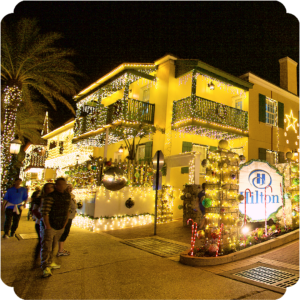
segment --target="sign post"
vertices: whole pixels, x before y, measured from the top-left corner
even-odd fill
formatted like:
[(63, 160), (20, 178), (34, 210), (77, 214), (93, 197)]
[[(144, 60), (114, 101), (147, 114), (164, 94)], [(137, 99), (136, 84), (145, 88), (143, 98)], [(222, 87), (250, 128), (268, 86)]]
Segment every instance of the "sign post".
[(162, 187), (161, 188), (162, 175), (160, 170), (161, 170), (164, 164), (164, 156), (162, 152), (163, 151), (158, 150), (155, 154), (152, 161), (153, 163), (153, 169), (157, 170), (153, 179), (153, 190), (154, 188), (156, 192), (155, 195), (155, 211), (154, 230), (154, 235), (156, 235), (156, 231), (157, 215), (157, 206), (158, 192)]

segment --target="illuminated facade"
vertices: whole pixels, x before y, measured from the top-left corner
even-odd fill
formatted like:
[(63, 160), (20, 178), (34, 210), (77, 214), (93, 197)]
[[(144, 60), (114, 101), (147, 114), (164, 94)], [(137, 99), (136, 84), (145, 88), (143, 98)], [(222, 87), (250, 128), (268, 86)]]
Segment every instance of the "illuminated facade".
[(299, 136), (299, 100), (297, 88), (297, 63), (286, 56), (285, 58), (279, 60), (280, 66), (280, 87), (273, 84), (263, 79), (252, 73), (247, 73), (241, 76), (241, 78), (248, 81), (253, 84), (253, 88), (249, 92), (250, 105), (249, 110), (249, 159), (256, 159), (267, 160), (270, 164), (283, 163), (286, 161), (285, 153), (290, 152), (294, 153), (293, 160), (298, 162)]
[(20, 177), (25, 181), (26, 185), (33, 189), (37, 185), (39, 185), (41, 181), (43, 181), (44, 177), (45, 159), (46, 144), (35, 145), (28, 143), (24, 149), (25, 153), (25, 158), (23, 162), (23, 165), (20, 170)]
[[(94, 145), (99, 156), (105, 157), (105, 140), (107, 145), (107, 159), (118, 160), (124, 160), (128, 154), (128, 148), (122, 154), (117, 150), (126, 144), (120, 137), (120, 131), (126, 130), (129, 136), (132, 129), (141, 124), (152, 125), (164, 129), (141, 139), (136, 151), (136, 160), (150, 161), (157, 150), (162, 150), (165, 156), (175, 155), (185, 152), (197, 151), (201, 153), (201, 160), (205, 158), (209, 152), (215, 150), (220, 139), (228, 139), (230, 148), (248, 157), (248, 144), (249, 128), (248, 124), (249, 92), (253, 84), (197, 60), (180, 60), (170, 54), (150, 64), (123, 64), (78, 94), (74, 98), (77, 103), (77, 108), (73, 142), (82, 145)], [(189, 164), (184, 167), (171, 169), (169, 184), (174, 187), (179, 188), (189, 181)], [(205, 169), (200, 167), (200, 183), (204, 182)]]
[(50, 132), (42, 137), (42, 138), (47, 140), (45, 167), (47, 169), (52, 169), (57, 170), (52, 178), (46, 178), (49, 179), (55, 179), (55, 177), (65, 176), (66, 172), (69, 171), (69, 167), (76, 164), (80, 164), (90, 159), (89, 155), (93, 155), (93, 147), (88, 147), (72, 144), (72, 140), (74, 135), (74, 120), (71, 120), (62, 126)]

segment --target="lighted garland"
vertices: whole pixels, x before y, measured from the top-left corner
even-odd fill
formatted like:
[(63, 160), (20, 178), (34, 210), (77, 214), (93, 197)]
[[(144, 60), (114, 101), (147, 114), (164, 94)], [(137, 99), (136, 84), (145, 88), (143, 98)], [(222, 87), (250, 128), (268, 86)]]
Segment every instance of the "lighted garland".
[(1, 139), (1, 155), (2, 159), (1, 180), (1, 193), (3, 197), (7, 187), (9, 178), (8, 177), (9, 172), (12, 167), (12, 156), (10, 153), (10, 143), (15, 137), (15, 130), (17, 109), (20, 104), (22, 100), (22, 92), (19, 87), (15, 86), (10, 87), (8, 85), (4, 90), (4, 107), (5, 111), (4, 116), (4, 130)]
[[(193, 96), (173, 102), (172, 129), (181, 133), (195, 134), (197, 135), (206, 136), (213, 139), (223, 139), (230, 140), (243, 137), (240, 135), (226, 132), (226, 129), (232, 129), (243, 134), (243, 130), (247, 134), (248, 126), (248, 113), (240, 110), (204, 99), (191, 94)], [(214, 125), (220, 127), (220, 130), (215, 130), (205, 127), (206, 124)], [(223, 116), (220, 116), (220, 109), (224, 112)], [(192, 122), (196, 122), (200, 124), (188, 125)], [(227, 118), (227, 114), (231, 118)]]

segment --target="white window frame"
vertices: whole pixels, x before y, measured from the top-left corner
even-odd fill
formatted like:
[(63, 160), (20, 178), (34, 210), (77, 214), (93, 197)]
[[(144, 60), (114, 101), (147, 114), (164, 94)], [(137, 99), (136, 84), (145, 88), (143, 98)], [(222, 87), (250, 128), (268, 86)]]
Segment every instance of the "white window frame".
[[(200, 161), (202, 161), (202, 160), (207, 158), (208, 152), (208, 148), (210, 148), (206, 145), (197, 144), (193, 144), (192, 147), (192, 152), (195, 151), (195, 152), (199, 152), (201, 153), (200, 157)], [(203, 164), (200, 164), (200, 169), (199, 173), (202, 175), (206, 175), (206, 168), (201, 165)], [(201, 147), (201, 151), (199, 151), (199, 147)], [(204, 156), (203, 154), (204, 151)]]
[[(144, 159), (145, 157), (145, 144), (141, 145), (139, 145), (137, 149), (136, 156), (136, 160), (139, 161), (139, 159)], [(140, 149), (144, 148), (142, 149), (144, 149), (144, 156), (142, 157), (140, 157)]]
[(115, 151), (117, 152), (114, 152), (114, 158), (113, 162), (115, 162), (116, 158), (118, 163), (120, 158), (121, 162), (123, 158), (123, 153), (120, 153), (119, 151)]
[(275, 165), (277, 162), (277, 153), (276, 151), (266, 150), (266, 161), (273, 165)]
[(268, 124), (273, 126), (277, 126), (278, 122), (278, 105), (277, 101), (270, 98), (266, 97), (266, 124)]
[(240, 157), (240, 155), (244, 155), (244, 148), (242, 147), (235, 147), (237, 148), (232, 148), (230, 149), (231, 151), (237, 153)]
[[(141, 87), (140, 92), (140, 101), (146, 102), (149, 103), (150, 101), (150, 88), (147, 84), (146, 86)], [(147, 98), (145, 100), (145, 92), (148, 92), (149, 93)]]
[[(237, 109), (242, 110), (243, 110), (243, 97), (242, 97), (238, 95), (233, 97), (232, 98), (232, 106)], [(237, 108), (237, 103), (238, 103), (241, 102), (242, 106), (241, 108)]]

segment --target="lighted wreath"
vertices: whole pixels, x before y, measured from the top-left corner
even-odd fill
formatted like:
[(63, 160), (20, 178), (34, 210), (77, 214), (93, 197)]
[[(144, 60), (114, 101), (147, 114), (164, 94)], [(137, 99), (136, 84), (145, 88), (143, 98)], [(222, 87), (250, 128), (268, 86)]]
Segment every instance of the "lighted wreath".
[(220, 106), (217, 106), (216, 110), (216, 114), (219, 118), (224, 119), (226, 116), (227, 115), (225, 109), (223, 105), (218, 105)]

